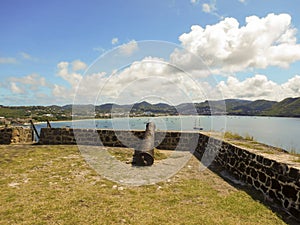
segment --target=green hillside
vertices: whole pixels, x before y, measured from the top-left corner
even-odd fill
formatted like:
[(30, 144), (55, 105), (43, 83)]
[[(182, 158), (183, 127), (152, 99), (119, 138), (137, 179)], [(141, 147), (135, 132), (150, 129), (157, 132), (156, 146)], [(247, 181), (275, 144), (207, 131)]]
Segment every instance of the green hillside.
[(300, 97), (296, 98), (290, 98), (284, 99), (284, 100), (273, 105), (269, 110), (265, 110), (262, 114), (262, 115), (275, 116), (295, 117), (300, 117)]
[(279, 102), (264, 100), (258, 100), (254, 101), (235, 99), (230, 99), (215, 101), (206, 101), (199, 103), (185, 103), (175, 106), (171, 106), (165, 103), (151, 104), (145, 101), (131, 105), (104, 104), (99, 106), (89, 105), (43, 106), (20, 106), (16, 107), (0, 106), (0, 117), (10, 118), (14, 119), (19, 118), (24, 118), (28, 119), (30, 117), (35, 120), (41, 121), (45, 121), (45, 119), (58, 120), (72, 119), (72, 114), (74, 114), (74, 108), (76, 116), (88, 116), (92, 117), (96, 116), (98, 118), (112, 111), (115, 113), (121, 113), (130, 112), (134, 116), (157, 115), (220, 115), (262, 116), (298, 117), (300, 117), (300, 97), (296, 98), (288, 98)]

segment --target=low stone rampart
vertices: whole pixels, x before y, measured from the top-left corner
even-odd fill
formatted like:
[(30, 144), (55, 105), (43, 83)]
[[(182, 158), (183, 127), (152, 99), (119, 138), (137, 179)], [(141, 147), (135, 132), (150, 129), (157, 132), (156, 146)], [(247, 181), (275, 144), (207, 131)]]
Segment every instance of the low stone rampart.
[[(195, 150), (199, 158), (211, 156), (214, 160), (238, 179), (252, 186), (283, 207), (290, 213), (300, 219), (300, 168), (299, 163), (290, 163), (272, 159), (272, 154), (267, 155), (255, 150), (244, 149), (198, 132), (157, 131), (155, 134), (155, 144), (158, 149), (182, 150), (187, 151)], [(135, 148), (139, 146), (140, 140), (144, 135), (144, 131), (126, 131), (79, 129), (74, 130), (69, 128), (42, 128), (40, 138), (40, 144), (70, 144), (99, 145), (119, 147), (130, 147)]]
[(261, 192), (271, 200), (280, 205), (290, 213), (297, 218), (300, 218), (300, 164), (289, 160), (279, 160), (280, 156), (284, 158), (290, 158), (285, 156), (290, 154), (285, 153), (271, 154), (263, 153), (258, 150), (247, 150), (225, 142), (223, 142), (219, 144), (220, 148), (216, 149), (212, 146), (210, 150), (217, 151), (215, 161), (237, 178), (239, 180), (250, 185), (257, 190)]
[[(81, 129), (63, 128), (42, 128), (39, 141), (40, 144), (49, 144), (54, 145), (58, 144), (71, 145), (75, 144), (88, 145), (100, 145), (116, 147), (127, 147), (136, 148), (140, 143), (144, 135), (145, 131), (137, 130), (127, 131), (129, 130), (120, 130), (118, 131), (106, 129), (108, 130)], [(192, 145), (196, 147), (198, 143), (197, 140), (199, 137), (199, 133), (195, 132), (157, 131), (155, 134), (155, 146), (160, 149), (164, 149), (175, 150), (175, 149), (189, 151)]]
[(20, 127), (6, 127), (0, 129), (0, 144), (10, 144), (15, 143), (13, 144), (22, 143), (32, 143), (33, 141), (33, 133), (32, 129), (28, 128)]

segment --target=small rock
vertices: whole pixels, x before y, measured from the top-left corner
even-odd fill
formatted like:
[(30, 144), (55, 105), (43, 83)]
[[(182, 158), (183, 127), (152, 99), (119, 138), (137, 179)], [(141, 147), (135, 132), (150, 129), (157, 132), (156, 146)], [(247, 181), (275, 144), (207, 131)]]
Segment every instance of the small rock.
[(7, 185), (10, 187), (17, 188), (18, 188), (18, 187), (20, 184), (16, 182), (14, 182)]
[(118, 187), (119, 192), (120, 191), (123, 191), (124, 189), (124, 187)]
[(162, 187), (160, 186), (158, 186), (157, 189), (158, 190), (162, 189)]
[(27, 182), (31, 179), (29, 178), (24, 178), (23, 182), (25, 183), (29, 183)]
[(117, 189), (119, 187), (117, 185), (113, 185), (112, 187), (113, 189)]

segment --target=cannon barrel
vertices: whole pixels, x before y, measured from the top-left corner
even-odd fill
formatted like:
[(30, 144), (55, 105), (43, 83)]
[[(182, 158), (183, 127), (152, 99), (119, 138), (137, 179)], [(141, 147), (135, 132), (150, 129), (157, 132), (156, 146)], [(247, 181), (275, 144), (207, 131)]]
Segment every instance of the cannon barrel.
[(151, 166), (154, 162), (154, 150), (155, 130), (155, 125), (153, 122), (149, 122), (148, 124), (147, 122), (145, 133), (140, 149), (135, 149), (133, 157), (132, 165), (133, 164), (137, 166)]

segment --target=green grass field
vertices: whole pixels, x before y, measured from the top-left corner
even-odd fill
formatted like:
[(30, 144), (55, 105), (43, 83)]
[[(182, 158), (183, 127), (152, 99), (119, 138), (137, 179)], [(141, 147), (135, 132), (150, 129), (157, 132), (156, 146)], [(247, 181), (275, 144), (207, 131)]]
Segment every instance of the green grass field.
[[(253, 198), (244, 191), (236, 188), (226, 182), (216, 174), (209, 170), (199, 171), (199, 162), (193, 157), (185, 167), (176, 175), (167, 181), (152, 185), (137, 187), (122, 186), (105, 179), (93, 171), (81, 156), (76, 146), (4, 145), (0, 145), (0, 224), (229, 224), (286, 224), (276, 214), (263, 204)], [(117, 149), (112, 149), (112, 153), (117, 154)]]

